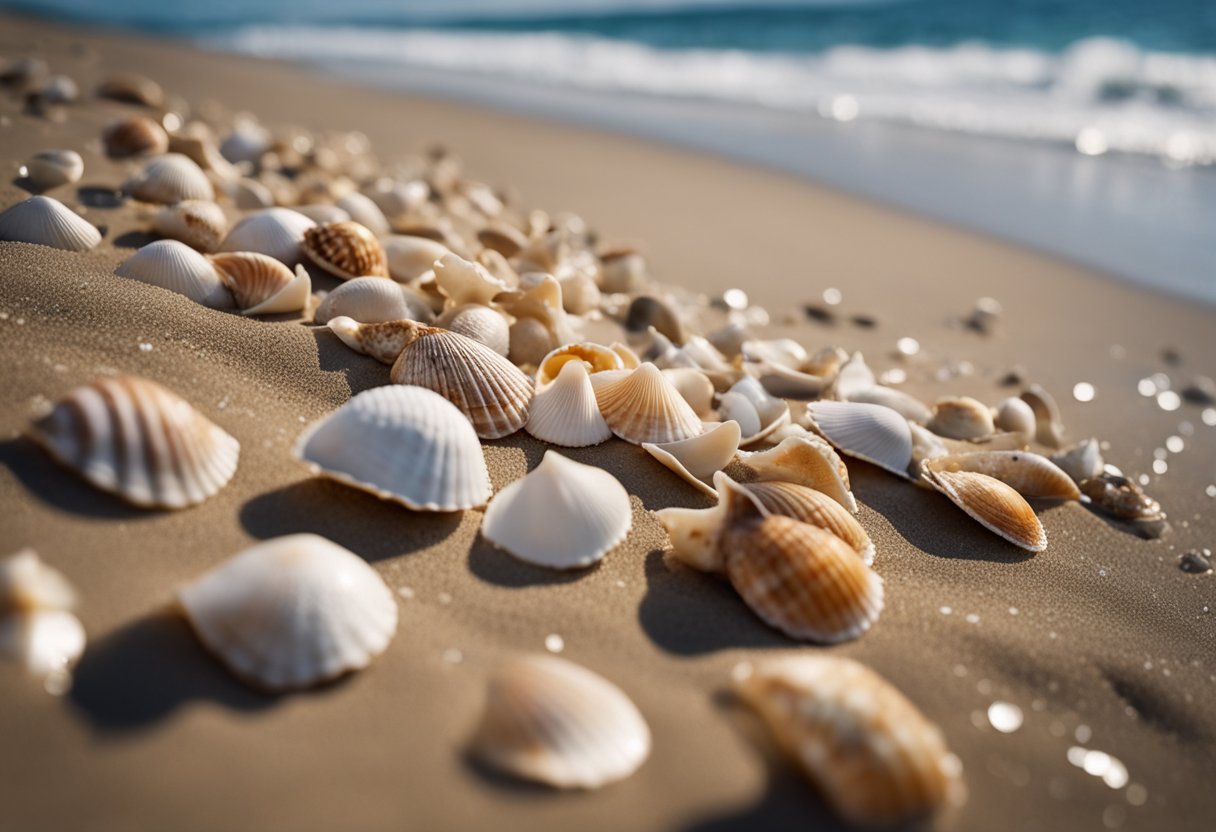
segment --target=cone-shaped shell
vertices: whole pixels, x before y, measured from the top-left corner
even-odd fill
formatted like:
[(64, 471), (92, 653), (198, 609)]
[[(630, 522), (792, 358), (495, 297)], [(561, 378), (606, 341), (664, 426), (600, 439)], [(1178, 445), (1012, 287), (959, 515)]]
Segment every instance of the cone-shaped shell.
[(434, 264), (435, 281), (439, 289), (447, 299), (448, 309), (456, 308), (471, 304), (486, 306), (499, 294), (509, 288), (505, 283), (492, 275), (477, 262), (466, 260), (452, 253), (442, 255)]
[(442, 257), (451, 254), (451, 250), (441, 243), (428, 238), (404, 235), (393, 235), (384, 239), (383, 244), (386, 254), (389, 273), (393, 280), (403, 283), (408, 283), (431, 271), (436, 261)]
[(406, 319), (428, 322), (434, 317), (424, 299), (413, 291), (391, 280), (377, 277), (360, 277), (343, 283), (327, 295), (317, 308), (315, 318), (317, 324), (323, 324), (338, 317), (348, 317), (360, 323), (378, 323)]
[(710, 483), (716, 472), (720, 471), (734, 458), (739, 446), (741, 435), (739, 423), (732, 421), (726, 421), (704, 431), (700, 435), (676, 442), (660, 445), (649, 443), (641, 444), (644, 450), (691, 485), (709, 496), (717, 496), (717, 491)]
[(539, 362), (536, 376), (537, 386), (543, 386), (556, 378), (567, 362), (576, 361), (582, 363), (589, 374), (624, 369), (620, 356), (610, 348), (597, 344), (584, 342), (564, 345), (551, 351)]
[(901, 826), (921, 819), (946, 805), (961, 802), (965, 796), (959, 759), (949, 752), (939, 729), (893, 686), (856, 661), (832, 656), (800, 654), (735, 669), (735, 688), (740, 697), (761, 715), (774, 737), (826, 801), (847, 822), (865, 828)]
[(220, 251), (250, 251), (268, 255), (291, 267), (299, 263), (303, 255), (301, 247), (305, 232), (315, 227), (315, 222), (304, 215), (288, 209), (275, 207), (256, 212), (244, 218), (234, 226), (220, 246)]
[(553, 451), (547, 451), (542, 461), (532, 472), (502, 489), (487, 509), (482, 526), (482, 534), (486, 539), (524, 561), (553, 569), (581, 568), (595, 563), (625, 538), (631, 526), (632, 515), (628, 493), (615, 477), (600, 468), (575, 462)]
[(556, 657), (535, 655), (517, 658), (504, 663), (490, 679), (484, 715), (472, 741), (472, 754), (484, 765), (522, 779), (566, 789), (594, 789), (624, 778), (636, 771), (649, 755), (651, 741), (647, 723), (627, 695), (604, 678), (587, 669)]
[(215, 251), (221, 244), (228, 230), (228, 221), (222, 209), (214, 202), (188, 200), (161, 208), (153, 219), (151, 229), (162, 236), (180, 241), (201, 252), (207, 253)]
[(782, 480), (806, 486), (825, 493), (853, 513), (858, 510), (856, 500), (852, 494), (847, 468), (834, 449), (818, 436), (790, 436), (775, 447), (764, 451), (740, 456), (743, 463), (756, 472), (764, 480)]
[(189, 200), (201, 200), (212, 201), (215, 196), (211, 182), (198, 164), (184, 154), (168, 153), (152, 159), (141, 173), (124, 184), (124, 190), (135, 198), (145, 202), (168, 204)]
[(480, 443), (468, 423), (450, 403), (433, 392), (417, 387), (388, 385), (365, 391), (305, 431), (295, 446), (295, 455), (316, 471), (344, 483), (419, 511), (456, 511), (485, 505), (492, 490)]
[(644, 443), (665, 444), (690, 438), (701, 434), (703, 425), (696, 414), (679, 393), (654, 365), (648, 362), (632, 371), (596, 373), (592, 379), (601, 413), (615, 435), (628, 442), (640, 445)]
[(104, 378), (72, 390), (44, 417), (32, 423), (31, 436), (63, 464), (76, 471), (95, 486), (144, 508), (181, 508), (202, 502), (219, 491), (236, 472), (240, 443), (181, 398), (154, 382), (131, 376)]
[(397, 627), (397, 608), (390, 589), (367, 563), (347, 549), (314, 534), (298, 534), (266, 540), (243, 551), (178, 591), (179, 603), (200, 641), (236, 675), (256, 687), (273, 691), (302, 689), (365, 667), (390, 644)]
[(508, 355), (510, 342), (509, 325), (504, 315), (489, 307), (476, 304), (468, 304), (463, 306), (454, 308), (436, 320), (435, 325), (468, 337), (485, 345), (504, 357)]
[(71, 150), (52, 149), (37, 152), (25, 162), (27, 179), (36, 190), (46, 190), (79, 181), (84, 171), (84, 162), (79, 154)]
[[(762, 508), (772, 514), (786, 516), (823, 529), (835, 535), (854, 549), (868, 566), (873, 564), (875, 549), (869, 536), (859, 522), (840, 504), (824, 493), (805, 486), (779, 481), (745, 483), (741, 485)], [(720, 493), (725, 486), (724, 478), (728, 480), (727, 475), (720, 472), (714, 477)]]
[(214, 255), (209, 258), (219, 273), (222, 281), (235, 298), (237, 306), (247, 315), (288, 313), (303, 310), (311, 296), (311, 278), (302, 266), (297, 266), (295, 274), (283, 263), (267, 255), (251, 252), (235, 252)]
[(43, 196), (34, 196), (10, 207), (0, 214), (0, 241), (31, 243), (69, 251), (88, 251), (101, 241), (101, 235), (95, 227), (55, 199)]
[(384, 249), (373, 233), (361, 224), (351, 221), (345, 221), (313, 227), (304, 232), (302, 246), (304, 253), (315, 263), (327, 272), (343, 279), (349, 279), (361, 276), (388, 276), (388, 266)]
[(1047, 546), (1046, 533), (1030, 505), (1013, 487), (988, 475), (966, 471), (936, 471), (931, 468), (935, 460), (922, 463), (925, 478), (938, 490), (979, 523), (1004, 539), (1031, 552), (1042, 552)]
[(1021, 451), (981, 451), (972, 453), (954, 454), (938, 457), (923, 463), (923, 469), (934, 473), (951, 472), (970, 472), (984, 474), (1002, 481), (1013, 488), (1024, 497), (1065, 500), (1080, 500), (1080, 490), (1069, 475), (1046, 458), (1037, 454)]
[(815, 430), (842, 453), (871, 463), (902, 477), (908, 477), (907, 469), (912, 457), (912, 436), (907, 420), (897, 412), (886, 407), (865, 403), (820, 401), (808, 404), (807, 413)]
[(153, 119), (140, 115), (134, 115), (114, 121), (103, 131), (103, 141), (107, 155), (113, 158), (126, 158), (134, 156), (164, 154), (169, 148), (169, 138), (162, 126)]
[(44, 563), (32, 548), (28, 548), (0, 560), (0, 616), (34, 612), (40, 610), (69, 610), (75, 607), (77, 598), (75, 592), (65, 577), (57, 570)]
[(421, 386), (436, 392), (453, 403), (468, 417), (478, 436), (484, 439), (502, 438), (521, 429), (527, 421), (529, 407), (533, 394), (533, 381), (505, 358), (479, 342), (446, 330), (412, 323), (415, 338), (402, 351), (393, 365), (390, 376), (394, 383)]
[(235, 303), (214, 265), (203, 255), (183, 243), (173, 240), (160, 240), (143, 247), (116, 269), (116, 274), (166, 289), (181, 294), (202, 305), (217, 309), (231, 309)]
[(531, 404), (525, 428), (529, 434), (543, 441), (566, 447), (584, 447), (602, 443), (613, 435), (600, 413), (592, 384), (585, 364), (580, 361), (570, 361), (561, 365), (557, 378), (538, 387)]

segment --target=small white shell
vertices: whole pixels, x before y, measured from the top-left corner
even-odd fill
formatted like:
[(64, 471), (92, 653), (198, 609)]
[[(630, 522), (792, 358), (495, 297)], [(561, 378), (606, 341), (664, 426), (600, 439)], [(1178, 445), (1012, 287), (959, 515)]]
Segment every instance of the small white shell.
[(152, 220), (152, 229), (162, 236), (180, 241), (203, 253), (213, 252), (219, 247), (228, 230), (228, 221), (221, 207), (213, 202), (193, 200), (187, 200), (162, 208)]
[(907, 420), (895, 411), (883, 406), (863, 403), (821, 401), (808, 404), (807, 411), (815, 429), (842, 453), (867, 461), (901, 477), (908, 478), (908, 467), (912, 459), (912, 436)]
[(1036, 432), (1036, 419), (1033, 409), (1023, 399), (1016, 397), (1008, 397), (997, 405), (994, 422), (996, 427), (1003, 431), (1019, 434), (1028, 441), (1034, 440)]
[(921, 424), (928, 422), (932, 416), (932, 412), (929, 407), (913, 396), (901, 390), (880, 385), (875, 385), (854, 394), (850, 401), (880, 405), (894, 410), (911, 422)]
[(443, 244), (429, 238), (403, 235), (394, 235), (383, 238), (382, 243), (387, 257), (390, 276), (395, 280), (402, 283), (408, 283), (420, 277), (432, 269), (437, 260), (452, 253), (450, 249)]
[(260, 688), (276, 691), (305, 688), (362, 668), (386, 649), (396, 631), (398, 612), (390, 589), (367, 563), (348, 550), (315, 534), (298, 534), (268, 540), (243, 551), (178, 591), (180, 605), (199, 639), (238, 677)]
[(69, 251), (88, 251), (101, 242), (101, 235), (95, 227), (55, 199), (43, 196), (34, 196), (10, 207), (0, 214), (0, 241), (10, 241), (36, 244)]
[(83, 159), (73, 150), (41, 150), (26, 161), (27, 177), (31, 184), (40, 191), (79, 181), (84, 171)]
[(569, 447), (584, 447), (604, 442), (613, 435), (600, 413), (592, 384), (585, 364), (581, 361), (568, 361), (563, 363), (556, 379), (538, 386), (530, 407), (525, 430), (536, 438), (549, 443)]
[(483, 344), (504, 357), (508, 355), (510, 343), (509, 325), (506, 318), (499, 312), (487, 306), (476, 304), (468, 304), (451, 309), (435, 321), (435, 325), (457, 333)]
[(66, 671), (79, 659), (86, 645), (86, 635), (82, 624), (74, 614), (66, 610), (44, 609), (22, 614), (17, 614), (0, 617), (0, 653), (21, 664), (33, 675), (45, 677)]
[(1052, 455), (1050, 459), (1074, 480), (1078, 484), (1087, 479), (1099, 476), (1104, 468), (1104, 461), (1098, 439), (1091, 438), (1083, 441)]
[(343, 283), (328, 294), (316, 309), (315, 320), (318, 324), (324, 324), (337, 317), (348, 317), (360, 323), (379, 323), (407, 319), (428, 323), (433, 316), (424, 299), (406, 287), (389, 279), (380, 277), (359, 277)]
[(43, 562), (33, 548), (27, 548), (0, 560), (0, 616), (33, 612), (40, 610), (69, 610), (75, 607), (77, 599), (76, 593), (62, 573)]
[(124, 190), (139, 200), (155, 203), (170, 204), (186, 200), (214, 200), (214, 190), (204, 171), (189, 157), (176, 153), (168, 153), (152, 159), (141, 173), (124, 184)]
[(553, 451), (547, 451), (540, 464), (523, 478), (505, 487), (487, 508), (482, 526), (482, 534), (486, 539), (526, 562), (555, 569), (581, 568), (595, 563), (625, 538), (631, 526), (632, 516), (628, 493), (615, 477), (599, 468), (575, 462)]
[(662, 464), (707, 495), (716, 496), (717, 492), (710, 482), (711, 478), (734, 458), (740, 444), (741, 432), (739, 424), (732, 419), (708, 429), (698, 436), (675, 442), (659, 445), (645, 442), (641, 447)]
[(832, 391), (835, 398), (841, 401), (855, 401), (857, 396), (875, 386), (876, 380), (874, 373), (867, 365), (861, 352), (854, 352), (850, 358), (840, 367), (832, 385)]
[(143, 247), (119, 266), (114, 273), (120, 276), (130, 278), (181, 294), (200, 304), (216, 309), (231, 309), (235, 304), (216, 269), (206, 257), (183, 243), (173, 240), (160, 240)]
[(744, 430), (741, 444), (746, 445), (761, 441), (789, 422), (790, 415), (789, 406), (784, 400), (773, 396), (754, 378), (746, 376), (733, 384), (726, 395), (742, 396), (752, 407), (752, 411), (756, 414), (758, 424), (755, 430)]
[(220, 251), (249, 251), (261, 253), (273, 257), (288, 266), (293, 267), (300, 262), (303, 256), (301, 245), (305, 231), (317, 225), (312, 220), (292, 210), (276, 207), (257, 212), (244, 218), (230, 231), (220, 247)]

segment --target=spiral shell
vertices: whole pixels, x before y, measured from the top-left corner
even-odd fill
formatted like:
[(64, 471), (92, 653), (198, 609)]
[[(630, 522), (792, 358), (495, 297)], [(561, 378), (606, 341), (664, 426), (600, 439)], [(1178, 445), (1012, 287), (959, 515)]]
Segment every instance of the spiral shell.
[(628, 442), (640, 445), (644, 443), (665, 444), (690, 438), (699, 435), (703, 428), (701, 421), (680, 394), (652, 363), (646, 362), (635, 370), (598, 373), (593, 375), (592, 379), (601, 413), (615, 435)]
[(247, 315), (288, 313), (305, 309), (311, 296), (311, 278), (302, 266), (297, 266), (295, 274), (281, 262), (267, 255), (251, 252), (234, 252), (209, 256), (223, 283), (232, 294), (238, 307)]
[(259, 211), (244, 218), (234, 226), (220, 246), (220, 251), (250, 251), (268, 255), (291, 267), (299, 263), (303, 255), (301, 246), (305, 232), (315, 227), (315, 223), (303, 215), (289, 209), (276, 207)]
[(232, 296), (224, 285), (217, 270), (206, 257), (183, 243), (173, 240), (162, 240), (147, 244), (115, 269), (117, 275), (134, 279), (181, 294), (202, 305), (217, 309), (230, 309), (233, 305)]
[(0, 240), (36, 244), (69, 251), (88, 251), (101, 242), (101, 235), (96, 228), (57, 200), (43, 196), (34, 196), (10, 207), (0, 214)]
[(84, 171), (83, 158), (73, 150), (45, 150), (36, 153), (26, 161), (27, 177), (33, 187), (42, 191), (79, 181)]
[(361, 276), (389, 276), (388, 267), (384, 248), (369, 229), (352, 220), (313, 227), (305, 231), (302, 246), (304, 253), (322, 269), (342, 279), (349, 279)]
[(170, 204), (188, 200), (213, 200), (215, 195), (210, 181), (200, 167), (190, 157), (175, 153), (166, 153), (151, 160), (141, 173), (124, 183), (124, 190), (140, 201), (164, 204)]
[(188, 200), (163, 207), (153, 219), (152, 229), (162, 236), (180, 241), (203, 253), (213, 252), (219, 247), (228, 230), (228, 220), (220, 206), (213, 202), (194, 200)]
[(161, 125), (153, 119), (140, 115), (133, 115), (116, 120), (105, 128), (102, 138), (106, 153), (109, 157), (118, 159), (144, 155), (153, 156), (166, 153), (169, 148), (169, 137)]

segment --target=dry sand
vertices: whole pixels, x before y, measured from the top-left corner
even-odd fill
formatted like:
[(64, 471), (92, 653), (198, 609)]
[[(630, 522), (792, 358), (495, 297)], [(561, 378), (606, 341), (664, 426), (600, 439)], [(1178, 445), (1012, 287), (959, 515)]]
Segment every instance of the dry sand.
[[(649, 829), (834, 828), (819, 800), (776, 754), (757, 722), (722, 694), (730, 669), (739, 659), (821, 649), (794, 644), (760, 623), (726, 585), (664, 562), (665, 534), (647, 510), (705, 501), (634, 447), (618, 442), (569, 454), (615, 473), (634, 496), (634, 529), (626, 542), (590, 572), (558, 576), (525, 566), (477, 538), (480, 514), (418, 515), (311, 476), (289, 456), (301, 427), (385, 377), (387, 369), (295, 324), (244, 320), (111, 275), (143, 221), (128, 208), (92, 207), (85, 216), (108, 229), (104, 246), (87, 256), (0, 243), (0, 436), (0, 538), (9, 552), (31, 543), (79, 587), (90, 644), (69, 695), (56, 699), (11, 668), (0, 673), (0, 829), (11, 830)], [(1177, 554), (1216, 543), (1208, 484), (1216, 480), (1216, 432), (1192, 405), (1167, 413), (1136, 393), (1136, 381), (1153, 372), (1216, 374), (1213, 310), (1156, 296), (1044, 257), (765, 172), (655, 145), (443, 103), (342, 86), (291, 66), (200, 54), (180, 46), (1, 18), (0, 55), (41, 54), (89, 87), (104, 70), (139, 69), (196, 104), (208, 99), (258, 113), (266, 122), (364, 130), (385, 159), (439, 140), (459, 150), (474, 176), (518, 188), (529, 205), (575, 210), (612, 238), (644, 240), (659, 278), (706, 293), (741, 285), (774, 314), (772, 334), (863, 350), (877, 368), (891, 367), (897, 337), (920, 339), (905, 388), (925, 399), (967, 393), (993, 403), (1008, 393), (996, 381), (1014, 364), (1060, 397), (1069, 436), (1109, 439), (1108, 459), (1133, 474), (1150, 470), (1154, 451), (1186, 421), (1195, 432), (1150, 487), (1173, 519), (1173, 533), (1154, 543), (1133, 538), (1074, 504), (1044, 511), (1049, 550), (1031, 558), (998, 541), (943, 500), (862, 464), (849, 464), (889, 601), (871, 634), (830, 651), (874, 666), (939, 723), (964, 764), (971, 800), (937, 826), (962, 829), (1209, 829), (1216, 810), (1210, 779), (1216, 744), (1216, 577), (1179, 571)], [(368, 671), (322, 690), (275, 698), (249, 692), (208, 657), (167, 607), (174, 588), (256, 540), (302, 530), (324, 534), (369, 559), (393, 588), (410, 587), (396, 641)], [(89, 488), (19, 436), (33, 407), (110, 368), (145, 375), (181, 392), (243, 443), (235, 481), (202, 507), (174, 513), (138, 512)], [(542, 649), (546, 634), (563, 636), (566, 656), (609, 676), (634, 698), (654, 729), (654, 755), (633, 778), (594, 794), (556, 794), (491, 778), (467, 763), (462, 750), (478, 715), (485, 670), (509, 651)], [(24, 155), (51, 145), (77, 148), (87, 160), (81, 200), (119, 183), (125, 170), (97, 154), (98, 129), (119, 107), (86, 97), (60, 124), (24, 114), (15, 98), (0, 97), (1, 207), (25, 196), (10, 180)], [(522, 434), (486, 447), (496, 488), (535, 466), (545, 447)], [(832, 285), (844, 291), (843, 312), (876, 316), (876, 328), (805, 323), (797, 308)], [(1139, 788), (1112, 789), (1066, 760), (1074, 744), (1115, 754)], [(1007, 310), (999, 333), (987, 338), (949, 324), (984, 294), (1000, 298)], [(1010, 736), (994, 732), (983, 715), (996, 699), (1020, 705), (1026, 724)], [(936, 382), (935, 368), (965, 359), (974, 373)], [(1082, 405), (1067, 394), (1081, 380), (1096, 385), (1097, 399)], [(1180, 368), (1161, 363), (1166, 346), (1182, 356)], [(51, 194), (73, 201), (72, 186)]]

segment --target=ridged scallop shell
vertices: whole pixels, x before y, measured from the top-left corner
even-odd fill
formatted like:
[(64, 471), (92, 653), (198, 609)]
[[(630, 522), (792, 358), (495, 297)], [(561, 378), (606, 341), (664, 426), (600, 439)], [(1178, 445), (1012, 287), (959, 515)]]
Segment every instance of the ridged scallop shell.
[(482, 506), (490, 499), (491, 486), (480, 443), (468, 423), (450, 403), (431, 391), (416, 387), (388, 385), (364, 391), (304, 432), (295, 445), (295, 456), (323, 475), (418, 511), (456, 511)]
[(151, 159), (141, 173), (124, 183), (124, 190), (135, 198), (145, 202), (168, 204), (189, 200), (214, 201), (214, 190), (209, 179), (199, 166), (187, 156), (175, 153), (167, 153)]
[(228, 231), (228, 221), (221, 207), (213, 202), (193, 200), (188, 200), (163, 207), (152, 220), (152, 230), (162, 236), (180, 241), (203, 253), (213, 252), (219, 247)]
[(594, 789), (622, 779), (636, 771), (649, 755), (651, 744), (650, 731), (639, 710), (623, 691), (594, 672), (557, 657), (537, 655), (515, 658), (501, 665), (489, 680), (485, 712), (472, 740), (472, 754), (484, 765), (516, 777), (563, 789)]
[(1071, 477), (1046, 457), (1023, 451), (982, 451), (978, 452), (941, 456), (925, 462), (922, 469), (938, 474), (945, 472), (969, 472), (983, 474), (1000, 480), (1013, 488), (1024, 497), (1032, 498), (1066, 500), (1080, 500), (1080, 491)]
[(115, 271), (117, 275), (133, 279), (181, 294), (202, 305), (217, 309), (230, 309), (234, 305), (232, 297), (214, 265), (203, 255), (183, 243), (173, 240), (161, 240), (146, 245), (121, 264)]
[(556, 378), (566, 362), (575, 361), (582, 363), (589, 374), (623, 369), (623, 364), (619, 355), (609, 347), (587, 342), (563, 345), (547, 353), (538, 364), (536, 379), (538, 386), (543, 386)]
[(1033, 385), (1021, 394), (1021, 398), (1032, 408), (1036, 422), (1036, 442), (1051, 448), (1060, 448), (1063, 442), (1063, 427), (1057, 403), (1050, 393), (1038, 385)]
[(188, 402), (154, 382), (131, 375), (100, 379), (75, 389), (57, 403), (50, 413), (32, 423), (30, 435), (61, 463), (74, 470), (99, 489), (115, 494), (136, 506), (154, 508), (181, 508), (201, 503), (221, 489), (235, 474), (239, 453), (239, 442), (196, 410)]
[(932, 417), (925, 425), (933, 433), (952, 439), (965, 440), (973, 440), (988, 436), (994, 432), (995, 428), (991, 411), (981, 402), (969, 397), (940, 399), (935, 405)]
[(1036, 419), (1033, 410), (1025, 401), (1018, 397), (1009, 397), (1000, 402), (995, 410), (994, 419), (995, 427), (1002, 431), (1020, 434), (1028, 442), (1035, 438), (1036, 430)]
[(55, 199), (43, 196), (34, 196), (10, 207), (0, 214), (0, 241), (31, 243), (69, 251), (88, 251), (101, 241), (101, 235), (95, 227)]
[(908, 478), (908, 467), (912, 458), (912, 439), (907, 420), (895, 411), (879, 405), (849, 402), (813, 402), (807, 405), (807, 412), (817, 432), (842, 453), (864, 460), (902, 477)]
[(1092, 438), (1083, 441), (1052, 455), (1050, 459), (1054, 463), (1078, 484), (1087, 479), (1099, 476), (1104, 469), (1104, 461), (1098, 439)]
[(388, 276), (389, 272), (384, 248), (369, 229), (353, 221), (345, 221), (308, 228), (303, 234), (302, 250), (315, 263), (327, 272), (343, 279), (349, 279), (362, 276)]
[(759, 475), (762, 480), (781, 480), (803, 485), (825, 493), (853, 513), (858, 512), (857, 504), (851, 490), (847, 467), (832, 447), (817, 435), (787, 437), (775, 447), (761, 452), (740, 454), (741, 461)]
[(169, 148), (169, 138), (163, 127), (154, 120), (144, 116), (136, 115), (119, 119), (108, 125), (103, 132), (103, 141), (107, 155), (113, 158), (126, 158), (135, 156), (164, 154)]
[(504, 357), (508, 355), (510, 342), (509, 325), (505, 317), (497, 311), (489, 307), (476, 304), (467, 304), (450, 310), (435, 321), (435, 325), (465, 336), (483, 344)]
[(530, 407), (526, 431), (537, 439), (564, 447), (584, 447), (599, 444), (611, 438), (612, 433), (599, 411), (595, 394), (586, 366), (581, 360), (563, 362), (556, 378), (538, 385)]
[(1047, 546), (1046, 533), (1030, 505), (1012, 486), (985, 474), (963, 471), (933, 470), (930, 466), (939, 460), (931, 460), (922, 464), (925, 479), (981, 525), (1013, 544), (1032, 552), (1042, 552)]
[(536, 565), (561, 570), (587, 567), (597, 562), (626, 537), (633, 521), (628, 493), (616, 478), (600, 468), (575, 462), (553, 451), (547, 451), (539, 465), (525, 476), (502, 489), (487, 508), (482, 526), (482, 534), (487, 540), (523, 561)]
[(180, 606), (200, 641), (238, 677), (256, 687), (272, 691), (302, 689), (363, 668), (386, 649), (396, 632), (398, 615), (394, 596), (375, 570), (353, 552), (314, 534), (296, 534), (268, 540), (247, 548), (178, 591)]
[(295, 274), (283, 263), (267, 255), (253, 252), (232, 252), (213, 255), (208, 258), (217, 270), (224, 284), (232, 294), (238, 307), (247, 315), (288, 313), (305, 309), (311, 296), (311, 278), (302, 266), (297, 266)]
[(357, 192), (351, 192), (339, 198), (335, 203), (337, 207), (347, 212), (350, 219), (362, 225), (378, 236), (390, 234), (389, 222), (377, 204), (364, 194)]
[(773, 736), (834, 811), (851, 824), (866, 828), (903, 826), (926, 817), (946, 805), (960, 803), (965, 796), (959, 759), (950, 753), (940, 731), (904, 695), (877, 674), (853, 660), (833, 656), (801, 654), (738, 667), (735, 673), (735, 692), (762, 716)]
[(644, 443), (667, 444), (700, 435), (703, 428), (701, 421), (680, 394), (652, 363), (644, 363), (635, 370), (593, 374), (592, 379), (601, 413), (615, 435), (628, 442), (639, 445)]
[(643, 443), (641, 447), (662, 464), (699, 490), (710, 496), (717, 496), (717, 492), (709, 481), (734, 458), (740, 444), (741, 434), (739, 423), (732, 421), (727, 421), (707, 429), (697, 436), (671, 443), (663, 444)]
[(382, 243), (386, 253), (389, 274), (396, 282), (407, 283), (411, 282), (432, 270), (436, 261), (453, 252), (445, 245), (429, 238), (403, 235), (393, 235), (385, 238)]
[(40, 610), (69, 610), (75, 607), (77, 600), (76, 593), (62, 573), (43, 562), (33, 548), (27, 548), (0, 560), (0, 616), (34, 612)]
[(360, 323), (379, 323), (407, 319), (428, 323), (434, 317), (424, 299), (406, 287), (389, 279), (377, 277), (360, 277), (343, 283), (327, 295), (317, 308), (315, 316), (316, 323), (323, 324), (338, 317), (348, 317)]
[(664, 368), (662, 372), (698, 416), (704, 418), (712, 418), (715, 389), (713, 383), (703, 371), (697, 368), (681, 368)]
[[(771, 481), (748, 483), (741, 485), (764, 509), (771, 513), (788, 517), (823, 529), (835, 535), (849, 545), (860, 555), (867, 566), (872, 565), (875, 552), (874, 545), (866, 531), (850, 512), (826, 494), (808, 487), (787, 482)], [(726, 485), (720, 479), (727, 476), (719, 472), (714, 481), (721, 486)]]
[(36, 153), (26, 161), (27, 179), (38, 191), (46, 190), (79, 181), (84, 171), (83, 158), (73, 150), (45, 150)]
[(220, 246), (220, 251), (250, 251), (268, 255), (291, 267), (299, 263), (303, 255), (301, 246), (305, 233), (316, 225), (312, 220), (292, 210), (276, 207), (257, 212), (246, 217), (236, 224)]

